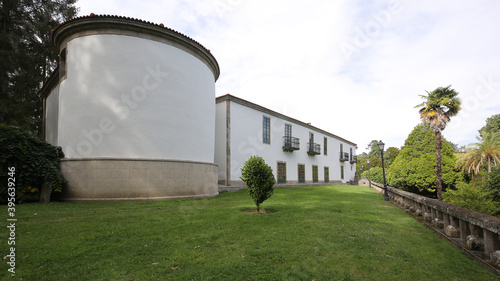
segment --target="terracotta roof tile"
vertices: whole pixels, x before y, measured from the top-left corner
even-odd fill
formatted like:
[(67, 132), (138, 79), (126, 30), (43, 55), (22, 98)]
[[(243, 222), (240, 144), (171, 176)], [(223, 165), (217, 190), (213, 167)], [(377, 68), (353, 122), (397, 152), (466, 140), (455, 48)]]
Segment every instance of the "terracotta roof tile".
[(96, 18), (111, 18), (122, 19), (143, 23), (148, 24), (154, 26), (160, 27), (180, 35), (198, 44), (202, 47), (208, 52), (210, 52), (210, 50), (206, 48), (200, 43), (192, 38), (171, 28), (165, 27), (163, 23), (158, 24), (151, 22), (135, 18), (115, 15), (97, 15), (93, 13), (89, 14), (91, 15), (82, 16), (69, 19), (64, 22), (63, 22), (58, 25), (53, 29), (51, 31), (52, 39), (54, 34), (59, 28), (60, 28), (65, 25), (72, 22), (78, 21), (83, 19)]

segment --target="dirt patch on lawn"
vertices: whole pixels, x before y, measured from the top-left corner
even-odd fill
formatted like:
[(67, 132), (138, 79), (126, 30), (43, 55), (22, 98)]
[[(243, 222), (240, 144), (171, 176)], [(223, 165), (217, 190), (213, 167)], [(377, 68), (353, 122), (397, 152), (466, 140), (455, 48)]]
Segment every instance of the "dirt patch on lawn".
[(252, 214), (250, 215), (259, 214), (272, 214), (276, 212), (272, 210), (260, 210), (258, 213), (256, 209), (252, 210), (247, 210), (241, 211), (247, 214)]

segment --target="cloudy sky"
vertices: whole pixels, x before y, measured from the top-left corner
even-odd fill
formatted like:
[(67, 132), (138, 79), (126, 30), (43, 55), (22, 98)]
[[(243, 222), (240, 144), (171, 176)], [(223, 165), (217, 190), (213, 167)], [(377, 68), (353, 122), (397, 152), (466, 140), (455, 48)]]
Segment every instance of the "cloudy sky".
[(76, 5), (81, 8), (79, 15), (106, 14), (126, 16), (163, 24), (196, 40), (210, 50), (220, 64), (221, 74), (216, 84), (216, 96), (231, 94), (303, 121), (340, 136), (358, 144), (358, 153), (365, 151), (368, 144), (373, 139), (382, 140), (389, 146), (401, 147), (410, 132), (420, 121), (416, 105), (422, 102), (421, 96), (439, 87), (451, 85), (458, 92), (463, 104), (462, 112), (454, 118), (443, 133), (449, 141), (463, 145), (472, 143), (488, 117), (500, 113), (500, 1), (492, 0), (465, 1), (395, 0), (356, 1), (350, 0), (275, 0), (271, 1), (257, 0), (79, 0)]

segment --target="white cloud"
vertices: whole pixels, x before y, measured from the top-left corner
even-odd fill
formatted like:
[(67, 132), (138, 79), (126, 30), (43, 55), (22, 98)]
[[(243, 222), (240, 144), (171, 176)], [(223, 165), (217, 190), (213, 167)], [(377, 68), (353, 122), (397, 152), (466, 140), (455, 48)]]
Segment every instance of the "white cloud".
[[(475, 141), (475, 136), (487, 117), (500, 113), (500, 52), (500, 20), (497, 16), (500, 12), (500, 2), (492, 0), (468, 1), (393, 0), (365, 1), (270, 1), (244, 0), (180, 1), (176, 0), (120, 1), (115, 0), (105, 1), (83, 0), (77, 2), (82, 14), (117, 14), (164, 24), (195, 39), (211, 50), (221, 66), (221, 75), (216, 84), (217, 95), (232, 94), (314, 125), (357, 143), (361, 153), (372, 139), (382, 139), (389, 146), (401, 146), (413, 127), (419, 123), (418, 110), (413, 107), (421, 102), (419, 95), (441, 86), (452, 85), (464, 102), (463, 114), (454, 118), (443, 134), (449, 140), (463, 145)], [(354, 47), (354, 51), (347, 60), (345, 48), (346, 44)], [(491, 80), (489, 88), (484, 87), (479, 90), (484, 80)]]

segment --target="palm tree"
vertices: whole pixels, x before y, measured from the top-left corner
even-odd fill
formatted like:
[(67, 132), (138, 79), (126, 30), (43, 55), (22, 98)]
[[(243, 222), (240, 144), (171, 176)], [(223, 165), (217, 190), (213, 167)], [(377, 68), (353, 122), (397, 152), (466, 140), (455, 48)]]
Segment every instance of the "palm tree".
[(480, 158), (480, 164), (486, 166), (487, 166), (488, 173), (491, 173), (492, 161), (495, 166), (500, 160), (500, 132), (495, 132), (484, 130), (480, 131), (480, 137), (476, 138), (481, 142), (473, 144), (475, 148), (479, 152)]
[(441, 132), (444, 130), (451, 117), (456, 115), (461, 108), (461, 100), (457, 97), (458, 93), (450, 86), (444, 88), (440, 87), (431, 92), (426, 91), (428, 95), (420, 95), (425, 101), (415, 107), (420, 107), (419, 112), (422, 120), (427, 123), (435, 134), (436, 148), (436, 164), (437, 186), (437, 199), (442, 201), (442, 183), (441, 160), (442, 136)]
[(458, 159), (456, 163), (456, 169), (469, 174), (472, 176), (473, 186), (475, 186), (475, 176), (480, 172), (481, 166), (481, 159), (479, 150), (475, 148), (467, 148), (466, 152), (457, 155)]

